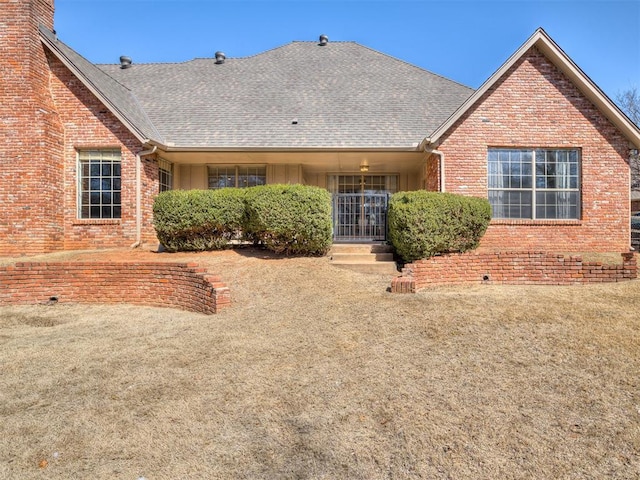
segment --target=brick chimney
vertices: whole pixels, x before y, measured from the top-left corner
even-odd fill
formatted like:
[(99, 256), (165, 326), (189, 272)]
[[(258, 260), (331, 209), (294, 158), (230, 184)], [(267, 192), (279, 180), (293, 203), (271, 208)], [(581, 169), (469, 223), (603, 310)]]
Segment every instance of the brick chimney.
[(0, 172), (0, 255), (48, 252), (62, 248), (63, 230), (62, 203), (63, 177), (63, 131), (52, 98), (49, 86), (50, 72), (45, 49), (40, 39), (39, 24), (52, 30), (54, 13), (53, 0), (0, 0), (0, 79)]

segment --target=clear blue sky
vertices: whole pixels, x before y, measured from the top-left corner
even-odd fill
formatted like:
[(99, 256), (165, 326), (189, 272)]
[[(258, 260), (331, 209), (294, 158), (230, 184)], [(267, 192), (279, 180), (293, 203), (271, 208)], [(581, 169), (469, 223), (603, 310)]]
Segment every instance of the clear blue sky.
[(595, 83), (614, 100), (618, 93), (634, 86), (640, 87), (640, 1), (510, 0), (494, 1), (430, 0), (236, 0), (56, 0), (55, 27), (61, 40), (95, 63), (117, 63), (120, 55), (130, 55), (135, 63), (164, 62), (182, 62), (198, 57), (212, 57), (215, 51), (223, 50), (228, 58), (250, 56), (296, 40), (316, 41), (323, 32), (332, 41), (354, 41), (474, 88), (479, 87), (538, 27), (542, 27)]

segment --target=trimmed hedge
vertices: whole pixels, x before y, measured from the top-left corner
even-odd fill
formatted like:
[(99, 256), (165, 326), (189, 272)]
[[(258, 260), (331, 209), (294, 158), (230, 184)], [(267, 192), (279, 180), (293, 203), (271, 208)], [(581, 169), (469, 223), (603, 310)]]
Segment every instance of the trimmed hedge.
[(332, 242), (332, 209), (330, 192), (318, 187), (298, 185), (267, 185), (247, 188), (246, 191), (247, 221), (245, 225), (245, 236), (261, 243), (274, 252), (297, 255), (324, 255), (329, 249)]
[(231, 240), (238, 237), (241, 233), (245, 220), (245, 206), (244, 202), (245, 190), (241, 189), (227, 188), (218, 190), (173, 190), (160, 193), (155, 200), (153, 209), (154, 217), (154, 225), (160, 243), (170, 252), (181, 251), (196, 251), (220, 249), (226, 248)]
[(390, 199), (388, 212), (389, 238), (397, 253), (406, 263), (444, 253), (468, 251), (477, 247), (488, 226), (491, 216), (491, 209), (488, 200), (479, 198), (446, 193), (419, 191), (395, 193)]
[(252, 187), (247, 189), (227, 188), (216, 190), (174, 190), (161, 193), (156, 198), (154, 205), (154, 225), (159, 241), (168, 252), (211, 250), (226, 248), (232, 239), (245, 239), (254, 241), (277, 253), (300, 255), (321, 255), (327, 252), (332, 242), (331, 196), (326, 190), (316, 187), (297, 185), (269, 185)]

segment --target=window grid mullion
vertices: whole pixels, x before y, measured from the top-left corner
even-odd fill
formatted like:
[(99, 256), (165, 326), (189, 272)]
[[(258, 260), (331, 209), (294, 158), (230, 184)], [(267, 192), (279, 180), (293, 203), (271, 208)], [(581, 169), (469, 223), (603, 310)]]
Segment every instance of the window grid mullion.
[(532, 218), (533, 220), (537, 219), (537, 171), (536, 167), (537, 165), (536, 160), (537, 150), (532, 148), (531, 169), (532, 167)]

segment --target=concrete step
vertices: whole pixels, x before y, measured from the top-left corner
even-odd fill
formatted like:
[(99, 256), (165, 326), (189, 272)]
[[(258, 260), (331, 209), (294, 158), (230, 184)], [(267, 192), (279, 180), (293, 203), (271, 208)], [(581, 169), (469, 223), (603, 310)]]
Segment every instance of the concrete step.
[(331, 263), (337, 267), (345, 268), (363, 273), (370, 273), (390, 275), (397, 273), (397, 267), (393, 257), (393, 248), (385, 244), (334, 244), (331, 249), (329, 256)]
[(331, 254), (336, 253), (393, 253), (393, 247), (389, 245), (385, 244), (333, 244), (330, 252)]

